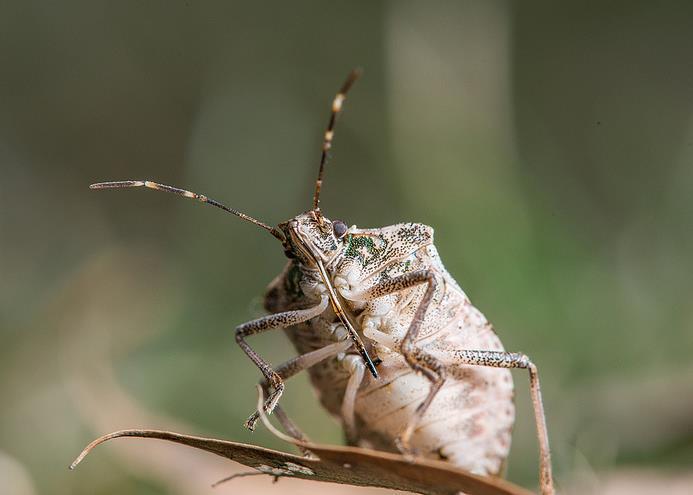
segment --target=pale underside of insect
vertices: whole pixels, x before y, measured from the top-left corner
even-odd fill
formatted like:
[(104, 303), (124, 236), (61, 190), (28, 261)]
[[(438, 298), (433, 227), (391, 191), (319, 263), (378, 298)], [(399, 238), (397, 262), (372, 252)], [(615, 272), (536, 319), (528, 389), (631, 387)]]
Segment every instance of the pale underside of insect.
[[(443, 460), (478, 474), (500, 476), (509, 452), (515, 414), (511, 368), (528, 369), (540, 452), (540, 482), (542, 495), (554, 493), (548, 440), (536, 366), (524, 354), (506, 352), (491, 325), (445, 269), (433, 243), (433, 229), (423, 224), (407, 223), (376, 229), (360, 229), (325, 217), (318, 206), (324, 168), (334, 135), (334, 126), (349, 88), (361, 73), (353, 71), (335, 98), (325, 136), (312, 209), (274, 227), (199, 194), (150, 181), (122, 181), (93, 184), (92, 188), (144, 187), (171, 192), (210, 204), (262, 227), (280, 241), (290, 262), (268, 287), (264, 307), (272, 314), (238, 326), (235, 340), (264, 375), (263, 386), (268, 394), (264, 406), (266, 413), (275, 413), (286, 432), (298, 439), (307, 439), (278, 404), (287, 379), (306, 369), (324, 407), (342, 423), (348, 443)], [(249, 346), (246, 337), (273, 329), (284, 329), (299, 355), (275, 368)], [(245, 423), (252, 430), (258, 419), (257, 411)]]

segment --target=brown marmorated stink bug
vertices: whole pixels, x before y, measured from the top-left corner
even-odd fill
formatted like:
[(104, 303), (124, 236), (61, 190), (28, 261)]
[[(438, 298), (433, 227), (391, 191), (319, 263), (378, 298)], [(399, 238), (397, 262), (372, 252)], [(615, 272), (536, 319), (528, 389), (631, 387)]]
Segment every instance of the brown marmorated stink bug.
[[(554, 493), (549, 446), (537, 368), (525, 354), (506, 352), (491, 325), (475, 307), (443, 265), (433, 242), (433, 228), (422, 224), (404, 223), (381, 228), (363, 229), (324, 217), (319, 205), (324, 169), (334, 136), (334, 127), (348, 91), (361, 72), (353, 70), (333, 101), (329, 122), (324, 137), (320, 166), (311, 209), (273, 227), (200, 194), (143, 179), (92, 184), (91, 189), (142, 187), (169, 192), (213, 205), (265, 229), (280, 241), (289, 260), (282, 273), (269, 284), (263, 304), (271, 314), (236, 327), (236, 341), (265, 377), (262, 384), (268, 395), (263, 407), (268, 414), (274, 411), (285, 430), (296, 439), (307, 439), (278, 405), (287, 379), (306, 369), (324, 407), (341, 421), (349, 444), (444, 460), (474, 473), (493, 476), (501, 474), (509, 451), (515, 414), (511, 368), (528, 369), (540, 454), (540, 486), (543, 495)], [(245, 338), (272, 329), (284, 329), (299, 355), (275, 368), (252, 349)], [(258, 419), (257, 411), (245, 423), (252, 431)]]

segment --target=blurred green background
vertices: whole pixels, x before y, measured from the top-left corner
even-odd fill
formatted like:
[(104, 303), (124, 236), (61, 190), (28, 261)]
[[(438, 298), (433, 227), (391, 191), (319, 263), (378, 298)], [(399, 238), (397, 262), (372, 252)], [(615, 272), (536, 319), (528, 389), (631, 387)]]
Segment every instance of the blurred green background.
[[(121, 440), (100, 448), (74, 473), (65, 468), (83, 445), (97, 435), (125, 427), (167, 428), (287, 449), (261, 427), (252, 435), (241, 424), (254, 407), (258, 372), (234, 343), (233, 327), (260, 314), (263, 290), (286, 262), (276, 241), (261, 230), (203, 205), (148, 190), (90, 192), (88, 184), (102, 180), (149, 178), (201, 192), (274, 225), (308, 208), (330, 101), (349, 69), (360, 65), (366, 72), (353, 90), (338, 127), (322, 197), (325, 214), (367, 228), (414, 220), (436, 227), (436, 243), (449, 270), (496, 327), (507, 349), (527, 352), (540, 367), (558, 480), (566, 493), (605, 493), (634, 479), (691, 489), (693, 452), (693, 199), (693, 5), (688, 2), (507, 2), (503, 1), (369, 2), (4, 2), (0, 11), (0, 492), (13, 494), (299, 493), (327, 489), (286, 480), (243, 479), (212, 491), (208, 484), (239, 467), (212, 457), (154, 441)], [(516, 373), (518, 420), (507, 477), (526, 486), (535, 485), (537, 450), (524, 373)], [(340, 428), (319, 408), (304, 377), (290, 381), (282, 403), (316, 441), (341, 442)], [(260, 353), (277, 363), (293, 354), (285, 337), (279, 333), (253, 339)], [(332, 493), (367, 490), (330, 486)]]

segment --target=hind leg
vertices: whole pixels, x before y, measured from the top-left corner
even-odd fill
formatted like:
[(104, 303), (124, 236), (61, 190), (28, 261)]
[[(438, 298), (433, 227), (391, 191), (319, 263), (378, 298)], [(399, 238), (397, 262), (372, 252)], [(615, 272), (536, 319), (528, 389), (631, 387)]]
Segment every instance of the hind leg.
[(525, 355), (520, 353), (482, 350), (459, 350), (455, 352), (458, 364), (517, 369), (527, 369), (529, 373), (530, 385), (530, 392), (534, 411), (540, 454), (540, 483), (542, 495), (551, 495), (555, 493), (553, 481), (549, 442), (537, 366)]

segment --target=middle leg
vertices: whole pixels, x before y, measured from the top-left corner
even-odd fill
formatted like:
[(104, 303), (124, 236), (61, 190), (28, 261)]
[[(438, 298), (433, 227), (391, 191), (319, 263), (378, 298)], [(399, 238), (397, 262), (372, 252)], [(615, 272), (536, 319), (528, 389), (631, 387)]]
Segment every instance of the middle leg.
[(419, 304), (405, 336), (400, 345), (400, 352), (406, 361), (413, 370), (424, 375), (432, 383), (427, 395), (414, 412), (407, 425), (396, 441), (398, 449), (406, 454), (411, 454), (410, 440), (413, 433), (446, 380), (446, 373), (445, 366), (438, 359), (419, 348), (415, 343), (425, 319), (426, 312), (432, 301), (437, 285), (434, 271), (426, 269), (412, 272), (381, 282), (359, 296), (366, 300), (376, 297), (399, 292), (423, 284), (427, 284), (427, 288)]

